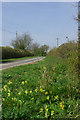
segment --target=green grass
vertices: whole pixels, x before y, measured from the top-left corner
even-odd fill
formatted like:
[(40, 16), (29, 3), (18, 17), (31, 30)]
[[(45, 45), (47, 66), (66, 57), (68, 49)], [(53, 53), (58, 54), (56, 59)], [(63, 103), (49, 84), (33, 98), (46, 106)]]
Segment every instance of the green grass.
[(2, 115), (3, 119), (24, 119), (22, 120), (31, 119), (35, 119), (40, 118), (38, 119), (46, 118), (50, 119), (57, 118), (74, 118), (78, 116), (79, 116), (79, 104), (80, 100), (79, 99), (78, 86), (78, 82), (77, 78), (73, 74), (69, 74), (68, 72), (67, 61), (60, 58), (55, 58), (48, 56), (42, 61), (37, 62), (34, 64), (32, 64), (21, 66), (10, 68), (2, 71), (2, 81), (3, 85), (2, 96), (3, 104)]
[(12, 62), (18, 60), (23, 60), (31, 58), (35, 58), (35, 56), (30, 56), (32, 57), (28, 57), (16, 58), (8, 59), (4, 59), (0, 60), (0, 63)]

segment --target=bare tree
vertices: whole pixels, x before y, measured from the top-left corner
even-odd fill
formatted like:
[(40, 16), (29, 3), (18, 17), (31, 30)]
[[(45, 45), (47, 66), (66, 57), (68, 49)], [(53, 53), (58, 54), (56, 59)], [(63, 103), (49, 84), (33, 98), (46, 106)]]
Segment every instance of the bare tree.
[(20, 48), (18, 49), (28, 50), (31, 44), (33, 39), (31, 37), (29, 34), (24, 34), (21, 36), (17, 37), (17, 39), (12, 41), (11, 44), (14, 48)]
[(39, 50), (39, 46), (41, 46), (37, 43), (33, 43), (31, 47), (34, 53), (35, 56), (37, 54)]

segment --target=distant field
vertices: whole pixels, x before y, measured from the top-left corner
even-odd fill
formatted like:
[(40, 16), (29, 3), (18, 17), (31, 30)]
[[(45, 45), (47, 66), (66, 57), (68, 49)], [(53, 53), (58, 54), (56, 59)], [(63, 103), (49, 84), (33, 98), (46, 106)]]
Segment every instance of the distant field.
[(2, 93), (3, 106), (2, 113), (3, 119), (21, 119), (25, 120), (28, 119), (35, 119), (40, 118), (38, 119), (46, 118), (50, 119), (57, 118), (75, 118), (79, 117), (79, 102), (80, 104), (78, 89), (78, 82), (77, 78), (73, 74), (69, 74), (67, 65), (67, 61), (65, 59), (57, 58), (53, 58), (52, 56), (49, 56), (44, 59), (44, 60), (34, 63), (36, 64), (32, 64), (21, 66), (15, 67), (8, 69), (2, 71), (2, 83), (3, 88)]

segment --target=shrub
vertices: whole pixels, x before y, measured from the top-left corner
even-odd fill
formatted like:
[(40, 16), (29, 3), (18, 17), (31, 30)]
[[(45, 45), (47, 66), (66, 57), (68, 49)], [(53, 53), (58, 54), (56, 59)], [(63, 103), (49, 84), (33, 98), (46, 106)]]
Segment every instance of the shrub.
[(67, 43), (63, 44), (57, 48), (55, 48), (50, 51), (49, 51), (48, 55), (50, 55), (54, 57), (60, 57), (64, 59), (66, 59), (68, 64), (67, 63), (68, 67), (68, 70), (70, 71), (68, 71), (71, 75), (71, 73), (77, 75), (78, 73), (78, 50), (77, 43), (73, 42), (74, 41), (70, 41)]
[(16, 58), (25, 57), (29, 56), (33, 56), (33, 54), (31, 52), (22, 50), (20, 49), (8, 47), (2, 47), (2, 59)]
[(59, 56), (63, 58), (68, 58), (70, 56), (70, 52), (74, 50), (75, 52), (77, 48), (77, 44), (74, 42), (70, 41), (70, 42), (63, 44), (57, 48), (58, 52), (59, 52)]

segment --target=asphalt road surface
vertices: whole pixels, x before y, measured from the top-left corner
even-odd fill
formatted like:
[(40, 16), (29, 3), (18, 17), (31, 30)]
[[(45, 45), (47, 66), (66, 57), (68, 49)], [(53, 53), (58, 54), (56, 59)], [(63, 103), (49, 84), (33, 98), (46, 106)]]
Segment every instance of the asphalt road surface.
[(35, 57), (37, 58), (32, 58), (24, 60), (19, 60), (12, 62), (4, 63), (0, 64), (0, 71), (11, 67), (23, 65), (28, 64), (41, 60), (45, 58), (46, 57)]

